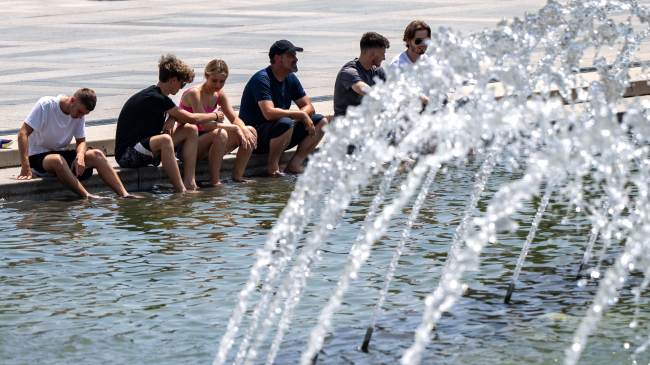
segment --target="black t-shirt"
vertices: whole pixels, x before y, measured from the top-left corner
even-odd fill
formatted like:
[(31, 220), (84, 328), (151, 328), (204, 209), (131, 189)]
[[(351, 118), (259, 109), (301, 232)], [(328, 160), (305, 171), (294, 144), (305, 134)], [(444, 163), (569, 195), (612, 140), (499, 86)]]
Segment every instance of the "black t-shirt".
[(119, 115), (117, 123), (115, 142), (115, 156), (118, 161), (127, 148), (146, 138), (158, 135), (161, 133), (163, 125), (166, 119), (165, 112), (173, 108), (176, 104), (167, 96), (163, 95), (159, 87), (153, 85), (139, 92), (131, 97), (124, 105)]
[(386, 77), (385, 71), (381, 68), (373, 65), (370, 70), (366, 70), (357, 59), (356, 59), (345, 64), (339, 72), (335, 81), (334, 96), (334, 108), (335, 116), (345, 115), (348, 106), (356, 106), (361, 103), (362, 95), (355, 92), (351, 87), (358, 82), (364, 82), (370, 86), (374, 86), (374, 77), (376, 76), (385, 81)]

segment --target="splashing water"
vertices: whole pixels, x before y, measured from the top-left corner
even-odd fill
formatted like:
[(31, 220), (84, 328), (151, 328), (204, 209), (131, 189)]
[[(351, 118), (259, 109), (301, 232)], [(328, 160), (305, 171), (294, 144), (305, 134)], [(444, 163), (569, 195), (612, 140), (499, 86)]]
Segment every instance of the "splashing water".
[[(443, 164), (463, 164), (470, 149), (487, 156), (453, 240), (437, 287), (427, 296), (421, 325), (416, 330), (413, 344), (403, 355), (401, 364), (418, 364), (439, 318), (457, 302), (463, 292), (463, 273), (478, 269), (482, 249), (499, 241), (499, 234), (516, 224), (511, 218), (525, 202), (539, 195), (542, 181), (570, 181), (554, 191), (557, 199), (566, 200), (591, 221), (593, 238), (587, 247), (590, 253), (598, 233), (604, 242), (598, 265), (591, 276), (597, 279), (605, 250), (612, 245), (623, 243), (622, 253), (600, 279), (598, 292), (566, 351), (565, 364), (576, 364), (608, 305), (613, 305), (631, 270), (642, 270), (647, 278), (635, 291), (635, 301), (650, 281), (650, 205), (648, 201), (650, 122), (646, 109), (650, 108), (648, 100), (624, 99), (642, 88), (648, 63), (634, 56), (650, 31), (650, 11), (635, 1), (573, 1), (564, 5), (551, 1), (539, 12), (499, 23), (496, 29), (464, 36), (443, 28), (431, 36), (428, 59), (402, 71), (390, 70), (387, 82), (378, 82), (358, 106), (328, 126), (326, 145), (312, 157), (282, 214), (269, 234), (265, 248), (260, 250), (222, 339), (214, 364), (224, 364), (253, 293), (267, 269), (261, 292), (236, 356), (236, 363), (253, 363), (278, 313), (282, 313), (267, 364), (273, 363), (307, 282), (319, 248), (344, 215), (350, 201), (366, 188), (374, 175), (384, 176), (384, 190), (374, 199), (362, 229), (352, 248), (338, 283), (310, 336), (300, 364), (312, 364), (349, 286), (377, 240), (387, 231), (392, 216), (405, 208), (413, 194), (419, 194), (408, 223), (414, 222), (431, 181)], [(522, 178), (501, 186), (488, 202), (484, 215), (472, 218), (489, 173), (495, 163), (504, 163), (524, 173)], [(398, 163), (409, 156), (418, 161), (398, 188), (400, 194), (378, 211)], [(293, 258), (298, 240), (318, 206), (322, 204), (320, 219), (305, 238), (305, 245), (279, 288), (278, 284)], [(452, 103), (440, 110), (446, 90), (458, 90), (458, 97), (468, 97), (464, 105)], [(424, 89), (430, 91), (430, 102), (424, 110), (419, 96)], [(606, 58), (609, 47), (615, 49), (614, 57)], [(345, 154), (349, 145), (357, 147), (352, 154)], [(551, 190), (549, 186), (543, 203), (547, 205)], [(590, 58), (591, 69), (580, 68)], [(636, 352), (645, 351), (646, 342)], [(630, 326), (636, 326), (636, 314)]]
[(549, 202), (550, 197), (557, 182), (555, 181), (550, 181), (547, 185), (545, 193), (541, 201), (524, 244), (515, 268), (505, 299), (505, 303), (508, 303), (509, 301), (522, 268), (529, 249), (535, 236), (538, 227)]
[(366, 352), (371, 333), (376, 321), (377, 316), (382, 307), (384, 300), (392, 279), (400, 257), (405, 246), (406, 242), (409, 237), (412, 226), (418, 215), (421, 206), (427, 196), (429, 188), (435, 176), (434, 170), (428, 175), (418, 196), (414, 204), (408, 221), (402, 233), (402, 235), (389, 266), (385, 279), (379, 294), (379, 297), (375, 306), (368, 329), (367, 338), (364, 340), (363, 347)]

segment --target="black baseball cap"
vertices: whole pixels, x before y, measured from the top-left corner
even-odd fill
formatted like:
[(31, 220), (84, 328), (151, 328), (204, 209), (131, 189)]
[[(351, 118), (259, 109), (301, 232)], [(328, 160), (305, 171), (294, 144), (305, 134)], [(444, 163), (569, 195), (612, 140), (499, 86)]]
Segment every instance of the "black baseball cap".
[(274, 43), (271, 47), (269, 53), (269, 57), (272, 61), (275, 55), (280, 55), (288, 53), (299, 52), (303, 52), (303, 48), (294, 46), (290, 41), (286, 40), (279, 40)]

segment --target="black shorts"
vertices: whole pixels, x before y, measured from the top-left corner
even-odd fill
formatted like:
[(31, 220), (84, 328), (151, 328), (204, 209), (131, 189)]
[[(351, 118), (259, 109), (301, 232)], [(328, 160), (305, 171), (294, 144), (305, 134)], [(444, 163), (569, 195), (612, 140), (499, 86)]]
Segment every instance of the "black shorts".
[[(66, 161), (70, 168), (77, 156), (77, 152), (74, 150), (65, 150), (63, 151), (51, 151), (29, 156), (29, 162), (32, 169), (36, 176), (43, 177), (52, 177), (57, 175), (55, 173), (51, 173), (47, 171), (43, 168), (43, 162), (45, 157), (52, 154), (57, 154), (62, 156)], [(77, 177), (79, 181), (84, 180), (92, 176), (93, 172), (93, 168), (86, 168), (83, 173), (83, 174)], [(89, 151), (92, 148), (88, 148)]]
[[(272, 121), (266, 121), (256, 126), (254, 126), (257, 132), (257, 147), (253, 152), (253, 154), (268, 154), (270, 149), (270, 141), (281, 136), (290, 129), (293, 128), (293, 132), (290, 143), (285, 150), (291, 149), (296, 146), (309, 135), (307, 129), (305, 129), (304, 124), (299, 122), (294, 124), (293, 120), (287, 117), (285, 117)], [(325, 118), (322, 114), (315, 114), (310, 117), (315, 127), (319, 122)]]
[(161, 161), (159, 155), (155, 157), (154, 156), (150, 146), (150, 137), (135, 143), (131, 146), (127, 147), (124, 153), (116, 158), (116, 161), (120, 167), (127, 168), (138, 168), (151, 165), (155, 166), (159, 166)]

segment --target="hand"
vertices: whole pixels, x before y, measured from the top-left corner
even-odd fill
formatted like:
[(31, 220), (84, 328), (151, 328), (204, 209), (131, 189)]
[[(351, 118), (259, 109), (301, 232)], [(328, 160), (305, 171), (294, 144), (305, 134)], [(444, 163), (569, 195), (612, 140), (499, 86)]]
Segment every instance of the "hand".
[(308, 131), (309, 137), (313, 137), (315, 134), (315, 126), (314, 126), (310, 116), (306, 113), (303, 119), (304, 128)]
[(18, 177), (16, 177), (16, 180), (29, 180), (33, 178), (33, 175), (30, 166), (22, 165), (21, 170), (21, 171)]
[(173, 133), (176, 120), (172, 118), (170, 118), (164, 123), (162, 133), (165, 134), (171, 135)]
[(217, 123), (221, 123), (224, 121), (225, 117), (222, 111), (221, 110), (221, 106), (217, 106), (217, 107), (213, 112), (215, 113), (217, 117), (215, 120)]
[(85, 164), (84, 157), (79, 155), (75, 159), (71, 165), (71, 169), (75, 174), (77, 177), (83, 174), (83, 173), (85, 169)]
[(235, 132), (236, 130), (236, 135), (239, 142), (240, 147), (244, 149), (249, 149), (250, 147), (249, 141), (248, 141), (243, 133), (241, 128), (238, 126), (234, 126), (236, 127)]
[(248, 128), (244, 128), (242, 131), (245, 139), (252, 150), (257, 148), (257, 140), (255, 136)]

